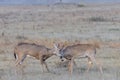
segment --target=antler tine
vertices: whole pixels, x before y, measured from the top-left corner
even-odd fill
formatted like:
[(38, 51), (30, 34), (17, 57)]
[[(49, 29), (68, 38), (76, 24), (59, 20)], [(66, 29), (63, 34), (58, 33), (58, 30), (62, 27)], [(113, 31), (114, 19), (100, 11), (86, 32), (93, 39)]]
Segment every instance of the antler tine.
[(58, 43), (54, 42), (54, 47), (57, 48), (58, 48)]
[(64, 44), (62, 42), (60, 43), (54, 43), (54, 47), (61, 49), (64, 48)]

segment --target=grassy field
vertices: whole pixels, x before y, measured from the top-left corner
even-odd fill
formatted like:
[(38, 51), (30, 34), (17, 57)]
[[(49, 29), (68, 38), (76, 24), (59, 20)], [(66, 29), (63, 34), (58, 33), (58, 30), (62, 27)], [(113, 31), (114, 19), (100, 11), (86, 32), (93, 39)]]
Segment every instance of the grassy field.
[[(0, 80), (34, 80), (32, 79), (39, 80), (92, 80), (102, 80), (103, 77), (106, 80), (120, 80), (120, 4), (110, 4), (88, 5), (82, 5), (84, 6), (72, 4), (68, 5), (68, 4), (63, 5), (57, 4), (58, 5), (40, 6), (0, 6)], [(70, 45), (76, 43), (89, 43), (93, 42), (96, 41), (100, 44), (101, 48), (97, 50), (96, 59), (102, 64), (103, 68), (103, 76), (101, 76), (99, 70), (96, 65), (93, 65), (93, 66), (88, 73), (85, 73), (85, 72), (87, 68), (87, 59), (81, 58), (83, 59), (76, 59), (77, 66), (74, 66), (74, 69), (73, 74), (71, 77), (69, 74), (66, 62), (61, 62), (59, 58), (56, 56), (51, 57), (47, 61), (48, 66), (51, 72), (42, 72), (40, 62), (32, 57), (27, 57), (22, 66), (16, 67), (15, 66), (15, 60), (13, 54), (15, 45), (19, 42), (27, 42), (41, 44), (51, 48), (53, 47), (53, 42), (64, 42), (68, 45)]]

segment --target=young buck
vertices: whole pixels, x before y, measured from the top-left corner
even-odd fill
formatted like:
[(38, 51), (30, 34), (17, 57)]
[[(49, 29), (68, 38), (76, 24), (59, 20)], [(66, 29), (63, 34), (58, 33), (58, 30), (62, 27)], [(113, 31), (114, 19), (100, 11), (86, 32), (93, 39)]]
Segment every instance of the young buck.
[(47, 60), (45, 59), (47, 59), (53, 55), (54, 55), (54, 49), (50, 49), (45, 47), (46, 46), (41, 45), (26, 43), (20, 43), (15, 47), (14, 52), (14, 56), (16, 60), (16, 66), (22, 63), (26, 57), (27, 55), (32, 56), (39, 60), (40, 60), (40, 62), (42, 65), (43, 68), (43, 64), (46, 68), (48, 72), (49, 70), (45, 61)]
[(100, 65), (98, 65), (98, 63), (95, 58), (96, 50), (96, 48), (99, 48), (99, 45), (95, 44), (96, 45), (90, 44), (78, 44), (70, 46), (64, 47), (63, 47), (60, 49), (58, 45), (54, 44), (56, 55), (57, 55), (61, 58), (62, 62), (64, 57), (65, 59), (69, 60), (68, 67), (69, 70), (72, 75), (73, 70), (74, 58), (79, 57), (84, 57), (88, 58), (88, 67), (87, 72), (88, 72), (94, 61), (95, 64), (96, 63), (99, 67), (101, 73), (103, 73), (102, 68)]

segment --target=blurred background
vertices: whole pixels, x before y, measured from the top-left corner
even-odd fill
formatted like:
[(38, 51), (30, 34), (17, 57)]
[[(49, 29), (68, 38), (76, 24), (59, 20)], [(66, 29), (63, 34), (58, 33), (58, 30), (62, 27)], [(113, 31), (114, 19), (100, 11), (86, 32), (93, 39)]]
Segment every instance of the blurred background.
[(45, 4), (49, 4), (62, 3), (113, 3), (120, 2), (120, 0), (0, 0), (0, 5), (32, 5)]

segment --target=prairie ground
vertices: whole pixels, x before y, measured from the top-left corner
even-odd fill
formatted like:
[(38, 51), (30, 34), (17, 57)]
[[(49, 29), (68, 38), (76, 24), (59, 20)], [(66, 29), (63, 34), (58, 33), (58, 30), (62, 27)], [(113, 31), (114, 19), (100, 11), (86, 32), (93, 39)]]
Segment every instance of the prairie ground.
[[(61, 4), (41, 6), (0, 6), (0, 80), (34, 80), (32, 79), (39, 80), (93, 80), (102, 80), (103, 78), (106, 80), (120, 80), (120, 5), (119, 3), (117, 4), (108, 4), (90, 5), (84, 4), (86, 5), (66, 4)], [(46, 61), (51, 72), (42, 72), (40, 62), (32, 57), (27, 57), (22, 65), (23, 66), (15, 67), (15, 60), (13, 54), (15, 45), (19, 42), (27, 42), (45, 45), (47, 47), (52, 48), (53, 46), (53, 42), (63, 42), (67, 44), (68, 45), (70, 45), (74, 43), (90, 43), (95, 41), (100, 44), (101, 48), (97, 50), (96, 59), (102, 64), (103, 70), (103, 75), (102, 77), (97, 66), (93, 64), (93, 66), (88, 73), (85, 73), (85, 72), (87, 68), (87, 59), (84, 58), (80, 59), (75, 59), (76, 64), (77, 64), (74, 68), (73, 74), (71, 77), (69, 74), (67, 66), (67, 62), (61, 62), (59, 58), (56, 56), (54, 56), (50, 58)]]

